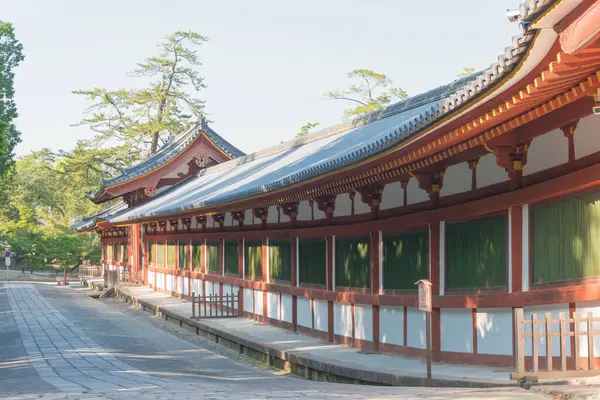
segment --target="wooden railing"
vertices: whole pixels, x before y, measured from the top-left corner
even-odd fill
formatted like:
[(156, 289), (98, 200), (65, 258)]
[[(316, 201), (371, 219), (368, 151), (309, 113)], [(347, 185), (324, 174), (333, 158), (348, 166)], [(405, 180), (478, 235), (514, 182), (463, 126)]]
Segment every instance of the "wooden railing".
[(101, 266), (81, 266), (83, 267), (79, 267), (79, 277), (102, 277), (104, 274), (104, 268)]
[[(516, 364), (516, 373), (510, 375), (512, 380), (530, 380), (534, 381), (541, 379), (591, 376), (600, 375), (600, 368), (596, 368), (595, 362), (596, 358), (594, 344), (594, 337), (600, 336), (600, 330), (594, 330), (594, 323), (600, 323), (600, 317), (594, 317), (591, 311), (584, 317), (567, 318), (563, 312), (559, 313), (558, 319), (552, 317), (550, 313), (546, 313), (544, 319), (538, 319), (537, 314), (533, 313), (530, 319), (524, 319), (523, 308), (515, 308)], [(552, 344), (555, 337), (559, 342), (559, 357), (554, 357)], [(525, 339), (531, 339), (531, 357), (525, 355)], [(545, 356), (539, 356), (540, 339), (545, 342)], [(587, 338), (587, 346), (581, 346), (581, 337)], [(570, 342), (571, 355), (567, 357), (567, 341)], [(558, 332), (554, 332), (552, 327), (558, 325)], [(525, 333), (527, 326), (531, 328), (531, 333)], [(582, 352), (587, 360), (582, 360)]]
[(239, 299), (237, 294), (225, 294), (222, 296), (219, 295), (197, 296), (192, 291), (192, 318), (196, 319), (203, 318), (231, 318), (239, 316), (238, 311)]

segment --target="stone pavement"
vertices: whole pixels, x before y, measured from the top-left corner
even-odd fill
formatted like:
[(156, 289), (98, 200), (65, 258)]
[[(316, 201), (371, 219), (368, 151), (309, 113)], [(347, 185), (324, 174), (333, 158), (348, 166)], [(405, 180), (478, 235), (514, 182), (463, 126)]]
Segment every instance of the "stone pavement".
[[(238, 318), (229, 319), (203, 319), (197, 322), (216, 332), (221, 332), (240, 339), (243, 343), (254, 344), (271, 349), (277, 353), (284, 352), (295, 355), (300, 355), (304, 358), (322, 366), (323, 370), (346, 370), (351, 369), (363, 375), (369, 374), (373, 376), (386, 374), (402, 384), (409, 378), (425, 378), (426, 366), (424, 360), (384, 354), (370, 354), (361, 352), (357, 349), (329, 343), (301, 334), (291, 334), (287, 331), (270, 325), (255, 323), (252, 319)], [(453, 386), (456, 381), (461, 382), (461, 386), (477, 386), (481, 385), (502, 386), (516, 386), (515, 382), (509, 380), (510, 369), (475, 366), (454, 365), (437, 363), (432, 366), (433, 379), (444, 380), (446, 386)], [(169, 296), (163, 293), (152, 291), (149, 287), (135, 286), (126, 286), (119, 289), (121, 293), (169, 312), (170, 316), (178, 315), (189, 319), (191, 315), (191, 302)]]

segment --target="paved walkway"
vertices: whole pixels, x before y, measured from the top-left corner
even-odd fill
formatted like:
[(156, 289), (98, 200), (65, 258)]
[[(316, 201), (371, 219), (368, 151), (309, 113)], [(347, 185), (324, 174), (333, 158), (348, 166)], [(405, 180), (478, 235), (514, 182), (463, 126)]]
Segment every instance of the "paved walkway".
[[(302, 334), (293, 334), (283, 329), (268, 325), (256, 323), (252, 320), (243, 318), (234, 318), (230, 319), (202, 319), (200, 323), (212, 328), (235, 336), (247, 341), (253, 342), (280, 351), (298, 354), (321, 363), (340, 368), (351, 368), (365, 371), (391, 374), (401, 377), (425, 377), (426, 369), (425, 361), (420, 359), (413, 359), (395, 355), (377, 354), (365, 354), (354, 348), (324, 342)], [(444, 379), (450, 381), (466, 381), (478, 383), (487, 383), (495, 385), (517, 385), (509, 379), (510, 369), (495, 368), (478, 366), (467, 366), (436, 363), (432, 368), (433, 378)], [(135, 286), (121, 287), (120, 291), (146, 303), (161, 307), (163, 309), (187, 318), (191, 318), (191, 302), (171, 297), (163, 293), (155, 292), (147, 287)]]
[(96, 300), (90, 298), (75, 283), (72, 287), (58, 286), (51, 284), (9, 282), (0, 285), (0, 397), (11, 399), (180, 399), (222, 399), (237, 400), (260, 399), (415, 399), (479, 399), (496, 400), (548, 398), (548, 396), (514, 387), (501, 389), (464, 389), (405, 387), (382, 387), (315, 382), (306, 381), (264, 367), (260, 368), (247, 358), (142, 311), (132, 308), (116, 299)]

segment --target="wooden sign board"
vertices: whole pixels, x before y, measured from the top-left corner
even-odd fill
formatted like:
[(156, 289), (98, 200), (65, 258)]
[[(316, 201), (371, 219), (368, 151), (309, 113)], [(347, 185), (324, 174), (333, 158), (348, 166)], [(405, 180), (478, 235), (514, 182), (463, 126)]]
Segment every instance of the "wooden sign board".
[(419, 304), (418, 306), (420, 311), (431, 312), (432, 310), (431, 282), (427, 280), (420, 280), (417, 282), (418, 286), (418, 296)]

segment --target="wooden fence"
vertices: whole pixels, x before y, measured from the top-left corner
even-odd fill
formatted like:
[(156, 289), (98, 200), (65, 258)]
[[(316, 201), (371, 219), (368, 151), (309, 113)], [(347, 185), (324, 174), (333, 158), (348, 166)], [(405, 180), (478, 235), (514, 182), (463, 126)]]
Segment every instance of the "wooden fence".
[[(585, 317), (567, 317), (561, 312), (557, 318), (552, 318), (551, 313), (546, 313), (542, 320), (534, 312), (529, 320), (524, 318), (523, 308), (515, 308), (516, 373), (511, 374), (511, 379), (516, 380), (530, 379), (534, 381), (540, 379), (592, 376), (600, 375), (600, 369), (595, 366), (596, 357), (594, 345), (594, 337), (600, 336), (600, 330), (594, 330), (594, 323), (600, 323), (600, 317), (594, 317), (590, 311)], [(525, 356), (525, 339), (531, 339), (531, 356)], [(554, 339), (558, 340), (560, 352), (558, 358), (553, 355), (553, 343)], [(546, 351), (544, 356), (539, 355), (540, 338)], [(581, 346), (582, 337), (587, 338), (586, 346)], [(571, 355), (567, 357), (567, 347), (570, 347)], [(527, 326), (531, 328), (531, 333), (525, 333)], [(553, 326), (558, 326), (558, 332), (552, 330)], [(584, 358), (580, 354), (585, 354)]]
[(192, 318), (196, 319), (201, 318), (230, 318), (239, 316), (238, 311), (239, 299), (237, 294), (225, 294), (221, 296), (216, 294), (205, 296), (196, 296), (194, 292), (192, 292)]
[(104, 274), (104, 268), (101, 266), (81, 266), (83, 267), (79, 267), (79, 277), (102, 277)]

